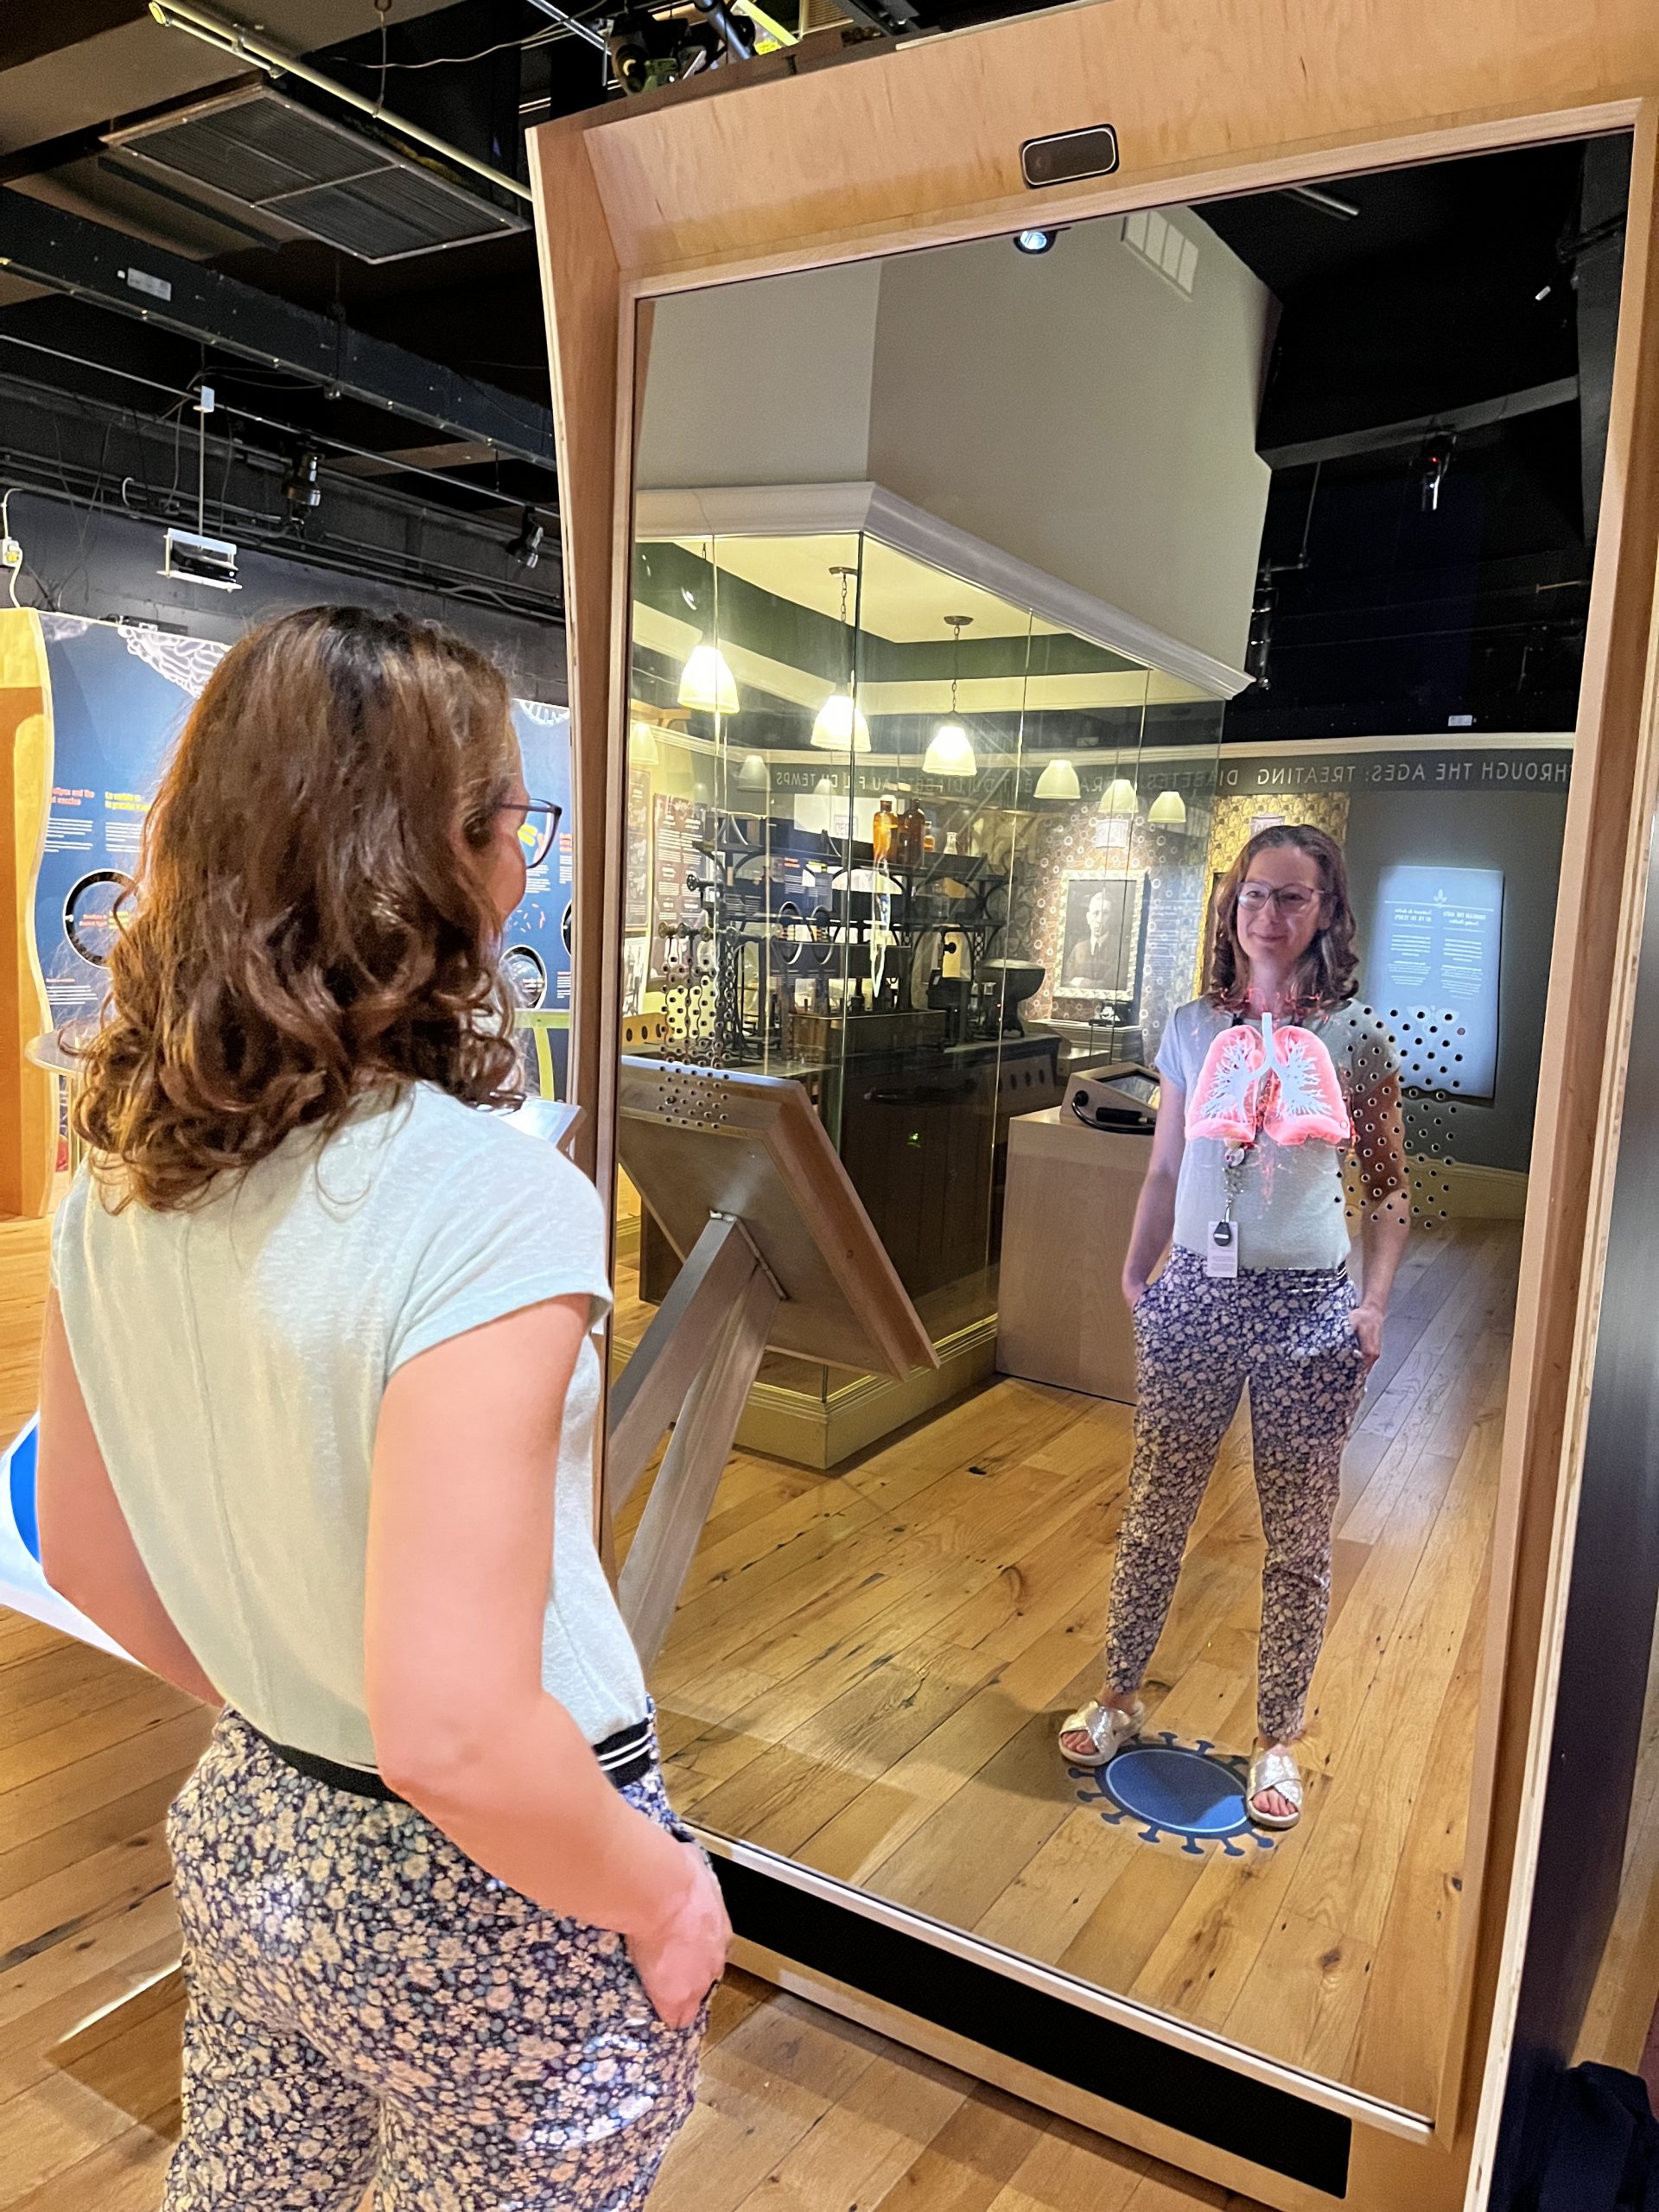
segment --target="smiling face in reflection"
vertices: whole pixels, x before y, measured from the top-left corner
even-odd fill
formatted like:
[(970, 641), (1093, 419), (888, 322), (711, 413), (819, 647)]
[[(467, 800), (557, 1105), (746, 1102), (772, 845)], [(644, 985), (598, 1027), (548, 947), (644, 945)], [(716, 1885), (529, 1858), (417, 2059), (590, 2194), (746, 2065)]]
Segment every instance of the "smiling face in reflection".
[(1234, 918), (1235, 936), (1240, 951), (1254, 969), (1259, 965), (1269, 974), (1281, 975), (1294, 968), (1308, 950), (1324, 919), (1328, 902), (1319, 862), (1313, 855), (1289, 843), (1266, 848), (1257, 854), (1239, 891)]

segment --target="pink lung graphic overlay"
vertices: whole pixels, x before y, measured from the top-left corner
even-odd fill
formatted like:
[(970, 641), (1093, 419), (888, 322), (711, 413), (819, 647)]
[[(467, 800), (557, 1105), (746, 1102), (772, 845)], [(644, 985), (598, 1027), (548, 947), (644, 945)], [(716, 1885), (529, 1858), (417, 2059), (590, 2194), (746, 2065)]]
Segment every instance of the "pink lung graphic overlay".
[(1325, 1045), (1313, 1033), (1295, 1025), (1275, 1028), (1270, 1016), (1263, 1016), (1260, 1027), (1236, 1026), (1219, 1033), (1208, 1051), (1187, 1111), (1187, 1136), (1249, 1144), (1259, 1132), (1283, 1147), (1317, 1140), (1340, 1145), (1351, 1139), (1351, 1124), (1334, 1065)]

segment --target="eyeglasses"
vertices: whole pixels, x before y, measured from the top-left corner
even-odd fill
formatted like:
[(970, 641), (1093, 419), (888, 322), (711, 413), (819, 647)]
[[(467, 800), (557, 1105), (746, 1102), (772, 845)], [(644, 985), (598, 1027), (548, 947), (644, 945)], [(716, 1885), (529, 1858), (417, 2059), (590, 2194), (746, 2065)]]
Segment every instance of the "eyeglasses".
[(562, 807), (556, 803), (531, 800), (525, 802), (506, 802), (493, 810), (517, 818), (512, 826), (524, 850), (526, 867), (533, 868), (546, 860), (556, 842), (562, 817)]
[(1237, 894), (1237, 907), (1248, 914), (1260, 915), (1272, 904), (1287, 918), (1299, 918), (1323, 900), (1325, 893), (1305, 887), (1290, 886), (1279, 888), (1255, 882), (1246, 882)]

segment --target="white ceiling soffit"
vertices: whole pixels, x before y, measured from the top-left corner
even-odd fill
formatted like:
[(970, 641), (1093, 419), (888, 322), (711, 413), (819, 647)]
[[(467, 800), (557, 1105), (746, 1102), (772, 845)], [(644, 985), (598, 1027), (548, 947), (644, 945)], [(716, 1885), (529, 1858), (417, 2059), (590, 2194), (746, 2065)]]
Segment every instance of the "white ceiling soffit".
[[(963, 680), (958, 687), (957, 710), (966, 717), (1119, 709), (1191, 700), (1192, 690), (1153, 671), (1140, 670), (1027, 678), (1021, 674)], [(763, 695), (816, 714), (835, 690), (847, 687), (754, 652), (722, 636), (720, 647), (741, 693)], [(950, 708), (950, 686), (947, 679), (887, 683), (858, 682), (854, 687), (858, 707), (868, 717), (945, 714)], [(637, 602), (632, 612), (634, 641), (673, 660), (683, 661), (709, 633), (696, 624)]]
[(813, 534), (761, 537), (723, 535), (712, 541), (692, 536), (678, 541), (686, 550), (701, 554), (711, 542), (715, 568), (830, 619), (838, 619), (841, 608), (839, 565), (856, 565), (861, 572), (850, 582), (848, 614), (867, 632), (898, 644), (949, 640), (948, 615), (969, 616), (972, 639), (1022, 639), (1029, 633), (1055, 634), (1055, 625), (1034, 620), (1028, 613), (983, 588), (927, 566), (874, 538), (865, 537), (861, 564), (857, 534)]
[[(1201, 696), (1227, 700), (1250, 683), (1248, 674), (1020, 560), (869, 482), (817, 485), (708, 487), (637, 491), (634, 524), (638, 538), (693, 540), (743, 537), (830, 537), (862, 531), (880, 543), (981, 590), (1007, 609), (1031, 609), (1033, 631), (1072, 632), (1160, 672)], [(719, 547), (720, 564), (738, 574), (729, 546)], [(870, 604), (868, 626), (885, 636), (878, 606)], [(974, 612), (967, 602), (940, 612)]]

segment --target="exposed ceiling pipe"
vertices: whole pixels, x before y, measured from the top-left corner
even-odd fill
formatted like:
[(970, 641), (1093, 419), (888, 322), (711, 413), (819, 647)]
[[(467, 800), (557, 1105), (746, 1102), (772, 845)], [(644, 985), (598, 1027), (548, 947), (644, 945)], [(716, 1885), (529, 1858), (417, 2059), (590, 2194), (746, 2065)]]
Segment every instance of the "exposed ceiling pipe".
[(272, 76), (287, 74), (308, 84), (361, 112), (383, 122), (397, 132), (527, 203), (533, 195), (522, 182), (312, 67), (308, 63), (267, 43), (259, 35), (191, 0), (149, 0), (149, 14), (160, 26), (180, 30)]
[(1322, 188), (1304, 185), (1282, 188), (1282, 196), (1291, 197), (1337, 219), (1345, 221), (1356, 219), (1361, 213), (1359, 207)]
[(553, 0), (528, 0), (528, 3), (569, 33), (583, 40), (603, 53), (608, 53), (607, 42), (603, 33), (594, 26), (576, 17)]

